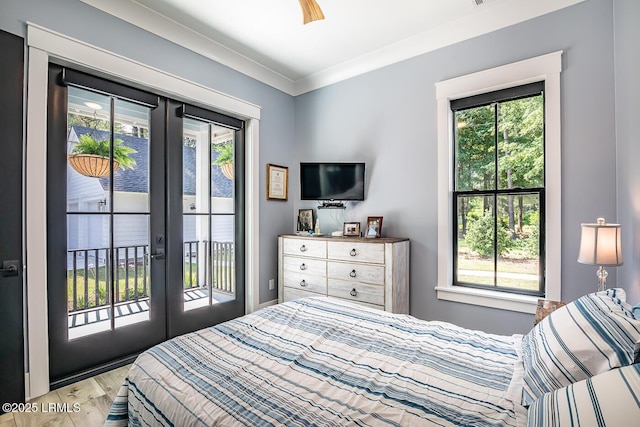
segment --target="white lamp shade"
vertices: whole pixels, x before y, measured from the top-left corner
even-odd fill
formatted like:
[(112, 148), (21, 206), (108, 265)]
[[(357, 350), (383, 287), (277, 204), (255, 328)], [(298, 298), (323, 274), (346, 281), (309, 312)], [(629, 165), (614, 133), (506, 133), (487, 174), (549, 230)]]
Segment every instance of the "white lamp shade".
[(581, 224), (581, 237), (578, 262), (584, 264), (606, 266), (619, 266), (623, 264), (621, 249), (621, 226), (618, 224), (607, 224), (599, 220), (598, 224), (585, 223)]

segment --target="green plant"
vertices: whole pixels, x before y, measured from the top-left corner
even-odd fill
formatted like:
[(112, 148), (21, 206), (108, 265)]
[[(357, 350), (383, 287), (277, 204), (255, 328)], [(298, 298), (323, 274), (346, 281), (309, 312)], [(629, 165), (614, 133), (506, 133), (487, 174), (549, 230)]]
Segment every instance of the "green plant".
[(487, 209), (480, 218), (470, 221), (466, 237), (466, 241), (470, 249), (475, 252), (484, 257), (490, 257), (494, 255), (494, 251), (497, 250), (499, 255), (501, 256), (508, 252), (512, 245), (509, 230), (498, 223), (497, 238), (498, 248), (494, 248), (493, 232), (494, 228), (494, 219), (492, 213)]
[(233, 147), (234, 149), (233, 142), (230, 140), (219, 144), (213, 144), (213, 149), (218, 153), (218, 157), (212, 162), (215, 165), (219, 165), (231, 163), (233, 162)]
[[(110, 151), (109, 140), (98, 141), (92, 136), (88, 134), (79, 135), (79, 142), (71, 149), (71, 154), (88, 154), (108, 157)], [(122, 145), (123, 141), (120, 139), (115, 139), (113, 147), (113, 159), (117, 162), (119, 167), (124, 170), (125, 168), (133, 169), (136, 164), (135, 159), (130, 155), (137, 152), (136, 150), (128, 146)]]

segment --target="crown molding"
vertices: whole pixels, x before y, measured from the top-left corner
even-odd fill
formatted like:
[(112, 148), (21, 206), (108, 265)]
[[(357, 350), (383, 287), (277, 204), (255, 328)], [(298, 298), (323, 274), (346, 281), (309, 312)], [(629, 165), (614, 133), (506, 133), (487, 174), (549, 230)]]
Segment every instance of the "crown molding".
[(587, 0), (540, 0), (527, 2), (519, 1), (513, 1), (501, 3), (499, 9), (494, 5), (472, 15), (466, 16), (455, 21), (381, 48), (377, 50), (300, 79), (295, 82), (295, 96), (326, 86), (408, 59), (460, 42), (538, 17), (582, 2)]
[(377, 50), (307, 76), (295, 81), (229, 48), (131, 0), (80, 0), (85, 3), (201, 55), (293, 96), (300, 95), (404, 60), (513, 25), (586, 1), (587, 0), (545, 0), (527, 1), (511, 0), (479, 7), (484, 9), (447, 24), (381, 48)]
[(165, 39), (175, 43), (185, 48), (255, 79), (284, 92), (292, 96), (294, 92), (294, 81), (271, 69), (225, 46), (218, 42), (201, 34), (154, 11), (131, 0), (79, 0), (84, 3)]

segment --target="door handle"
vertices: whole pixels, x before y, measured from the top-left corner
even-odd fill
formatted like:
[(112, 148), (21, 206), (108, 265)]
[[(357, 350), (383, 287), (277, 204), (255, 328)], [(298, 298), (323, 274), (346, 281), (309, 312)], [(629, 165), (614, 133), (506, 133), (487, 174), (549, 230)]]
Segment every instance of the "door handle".
[(164, 259), (165, 254), (164, 249), (165, 248), (157, 248), (154, 252), (152, 252), (150, 256), (152, 260), (153, 259), (157, 260)]
[(20, 266), (20, 262), (17, 260), (8, 260), (2, 262), (2, 267), (0, 271), (3, 277), (19, 276)]

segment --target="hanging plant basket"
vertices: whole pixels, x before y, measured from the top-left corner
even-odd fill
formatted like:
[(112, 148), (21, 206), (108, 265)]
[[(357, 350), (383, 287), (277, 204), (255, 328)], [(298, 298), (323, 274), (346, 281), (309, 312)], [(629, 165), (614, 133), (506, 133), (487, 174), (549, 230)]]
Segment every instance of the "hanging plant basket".
[[(102, 178), (108, 176), (110, 173), (110, 162), (108, 157), (90, 154), (73, 154), (68, 156), (69, 163), (79, 174), (89, 177)], [(118, 167), (118, 162), (114, 160), (111, 166), (114, 172)]]
[(233, 180), (234, 176), (234, 172), (233, 163), (221, 163), (220, 166), (221, 170), (225, 177), (226, 177), (231, 180)]

